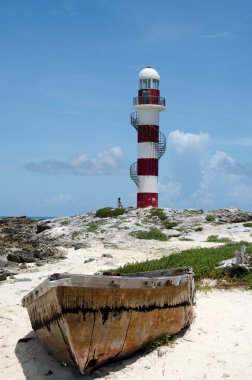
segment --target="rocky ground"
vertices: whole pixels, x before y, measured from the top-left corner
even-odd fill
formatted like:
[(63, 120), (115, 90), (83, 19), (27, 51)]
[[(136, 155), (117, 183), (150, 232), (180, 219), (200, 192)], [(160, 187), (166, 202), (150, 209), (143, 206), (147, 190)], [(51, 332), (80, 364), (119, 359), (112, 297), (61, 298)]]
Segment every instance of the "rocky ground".
[(113, 249), (126, 249), (134, 247), (137, 251), (143, 249), (151, 253), (155, 252), (162, 253), (166, 248), (163, 242), (149, 240), (143, 246), (143, 241), (136, 238), (130, 234), (137, 231), (148, 231), (153, 228), (157, 228), (167, 235), (170, 242), (189, 241), (201, 242), (200, 246), (208, 245), (209, 236), (216, 236), (216, 241), (223, 238), (235, 241), (252, 241), (252, 227), (246, 227), (246, 223), (252, 221), (252, 212), (243, 212), (238, 209), (224, 209), (204, 212), (203, 210), (183, 209), (161, 209), (165, 217), (165, 223), (155, 212), (154, 208), (139, 209), (127, 208), (123, 214), (116, 217), (107, 217), (103, 218), (96, 216), (96, 211), (83, 215), (43, 220), (32, 220), (23, 216), (10, 218), (4, 218), (0, 220), (0, 281), (34, 265), (39, 266), (54, 260), (64, 259), (65, 254), (62, 248), (73, 248), (77, 250), (81, 248), (87, 248), (97, 245)]
[[(0, 358), (0, 378), (15, 380), (43, 380), (47, 375), (52, 380), (72, 380), (84, 378), (75, 369), (63, 366), (47, 353), (40, 344), (31, 328), (27, 310), (21, 306), (21, 299), (50, 275), (54, 273), (79, 273), (92, 274), (121, 266), (127, 263), (152, 259), (187, 249), (222, 244), (222, 240), (243, 241), (252, 242), (252, 213), (231, 209), (203, 212), (199, 210), (175, 210), (169, 209), (158, 210), (148, 209), (126, 209), (124, 213), (116, 217), (99, 218), (95, 212), (84, 215), (46, 220), (30, 220), (24, 217), (0, 219), (0, 261), (2, 279), (0, 297)], [(214, 289), (210, 292), (196, 292), (195, 320), (185, 335), (169, 345), (159, 348), (148, 354), (139, 353), (127, 359), (110, 363), (96, 370), (93, 374), (83, 376), (88, 380), (104, 379), (113, 380), (139, 379), (143, 377), (147, 380), (159, 380), (163, 378), (187, 380), (217, 379), (243, 380), (252, 378), (252, 361), (251, 357), (252, 337), (251, 328), (252, 308), (247, 306), (252, 303), (252, 292), (239, 289), (225, 290)], [(133, 236), (137, 231), (150, 231), (152, 227), (157, 228), (168, 237), (168, 241), (150, 240), (140, 240)]]

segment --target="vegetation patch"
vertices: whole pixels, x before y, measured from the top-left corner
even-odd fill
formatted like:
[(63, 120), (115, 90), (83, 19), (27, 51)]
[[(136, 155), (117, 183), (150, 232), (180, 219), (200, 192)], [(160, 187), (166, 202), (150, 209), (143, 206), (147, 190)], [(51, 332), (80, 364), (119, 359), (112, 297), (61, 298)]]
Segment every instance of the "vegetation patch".
[(70, 224), (70, 221), (68, 220), (64, 220), (60, 222), (61, 227), (62, 226), (66, 226)]
[(102, 225), (106, 224), (106, 221), (102, 219), (100, 220), (98, 220), (94, 222), (92, 222), (89, 224), (88, 224), (86, 232), (91, 232), (96, 233), (99, 227)]
[(172, 229), (172, 228), (177, 226), (179, 224), (176, 222), (171, 222), (167, 220), (166, 220), (164, 221), (163, 222), (163, 226), (167, 229)]
[(195, 228), (195, 232), (201, 232), (203, 229), (203, 227), (201, 226), (199, 226)]
[(212, 214), (208, 214), (207, 216), (206, 214), (205, 220), (209, 222), (211, 222), (215, 221), (216, 217), (216, 216)]
[(246, 227), (252, 228), (252, 223), (250, 222), (246, 222), (248, 223), (244, 223), (243, 226)]
[(175, 339), (173, 335), (173, 337), (167, 333), (165, 333), (150, 342), (144, 347), (144, 351), (148, 353), (151, 352), (157, 348), (161, 346), (167, 345), (173, 343)]
[(73, 231), (71, 236), (72, 240), (75, 240), (79, 235), (79, 231)]
[(138, 239), (156, 240), (163, 241), (167, 241), (168, 239), (167, 235), (163, 233), (162, 232), (162, 231), (156, 228), (150, 228), (150, 230), (148, 231), (134, 231), (130, 233), (130, 236), (132, 236)]
[(162, 223), (163, 226), (168, 229), (172, 229), (174, 227), (178, 225), (178, 223), (176, 222), (170, 222), (167, 217), (163, 210), (164, 209), (156, 208), (155, 208), (150, 211), (150, 216), (153, 217), (158, 217)]
[(233, 241), (229, 238), (224, 237), (220, 237), (217, 235), (210, 235), (209, 237), (208, 235), (207, 242), (225, 243), (229, 243)]
[[(252, 273), (247, 273), (241, 270), (235, 269), (231, 271), (226, 271), (222, 269), (216, 269), (220, 262), (234, 257), (237, 250), (240, 250), (244, 243), (243, 241), (239, 243), (229, 243), (219, 247), (205, 248), (199, 248), (188, 250), (170, 255), (171, 256), (165, 256), (159, 259), (126, 264), (126, 265), (113, 270), (118, 273), (123, 274), (141, 272), (187, 266), (192, 267), (197, 281), (205, 278), (217, 279), (220, 283), (222, 279), (228, 286), (237, 285), (244, 285), (248, 288), (252, 289)], [(248, 253), (252, 254), (252, 247), (250, 243), (245, 243), (246, 247)]]
[(205, 293), (211, 292), (213, 289), (214, 288), (210, 285), (206, 284), (196, 284), (196, 290), (199, 291), (203, 291)]
[(91, 223), (90, 223), (86, 231), (89, 232), (96, 233), (99, 227), (99, 225), (97, 223), (93, 222)]
[(162, 222), (163, 221), (167, 220), (167, 217), (163, 210), (164, 209), (157, 208), (155, 208), (151, 210), (150, 213), (151, 217), (155, 216), (159, 218)]
[(100, 218), (115, 217), (119, 217), (117, 216), (122, 215), (127, 212), (125, 208), (117, 208), (115, 209), (110, 207), (107, 207), (97, 210), (95, 216)]

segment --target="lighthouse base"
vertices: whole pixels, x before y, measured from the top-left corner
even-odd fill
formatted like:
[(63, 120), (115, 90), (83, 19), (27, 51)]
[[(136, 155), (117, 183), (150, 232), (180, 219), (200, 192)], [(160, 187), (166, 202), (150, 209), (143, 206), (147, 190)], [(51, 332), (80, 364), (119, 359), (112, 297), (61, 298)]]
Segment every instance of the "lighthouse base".
[(158, 193), (138, 193), (137, 196), (137, 208), (145, 208), (151, 206), (157, 208), (158, 206)]

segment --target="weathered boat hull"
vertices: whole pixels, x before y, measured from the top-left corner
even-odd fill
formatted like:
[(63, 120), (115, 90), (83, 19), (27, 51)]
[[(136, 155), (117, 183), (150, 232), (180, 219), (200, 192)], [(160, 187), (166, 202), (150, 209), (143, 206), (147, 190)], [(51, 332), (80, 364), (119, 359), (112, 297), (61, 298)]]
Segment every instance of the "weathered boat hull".
[(77, 366), (81, 373), (85, 373), (110, 360), (127, 356), (145, 345), (150, 341), (164, 333), (172, 335), (176, 333), (192, 322), (193, 317), (193, 307), (194, 287), (193, 274), (191, 268), (177, 268), (177, 269), (124, 276), (94, 276), (65, 274), (61, 275), (53, 275), (23, 298), (23, 306), (27, 307), (32, 326), (36, 333), (38, 338), (48, 351), (60, 361), (72, 366)]

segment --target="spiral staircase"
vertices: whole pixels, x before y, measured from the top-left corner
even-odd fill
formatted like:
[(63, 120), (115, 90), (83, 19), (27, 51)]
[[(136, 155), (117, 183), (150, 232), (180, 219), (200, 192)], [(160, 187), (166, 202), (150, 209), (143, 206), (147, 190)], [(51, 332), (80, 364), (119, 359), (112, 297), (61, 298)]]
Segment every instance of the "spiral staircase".
[[(160, 131), (159, 130), (158, 134), (157, 151), (157, 156), (159, 160), (164, 154), (166, 150), (166, 138), (164, 134)], [(138, 185), (138, 177), (137, 162), (134, 162), (130, 167), (130, 176), (133, 181)], [(146, 139), (150, 139), (154, 136), (156, 136), (157, 131), (156, 127), (149, 125), (144, 132), (140, 132), (145, 134)], [(131, 124), (138, 132), (139, 123), (138, 116), (138, 112), (136, 111), (131, 114)]]

